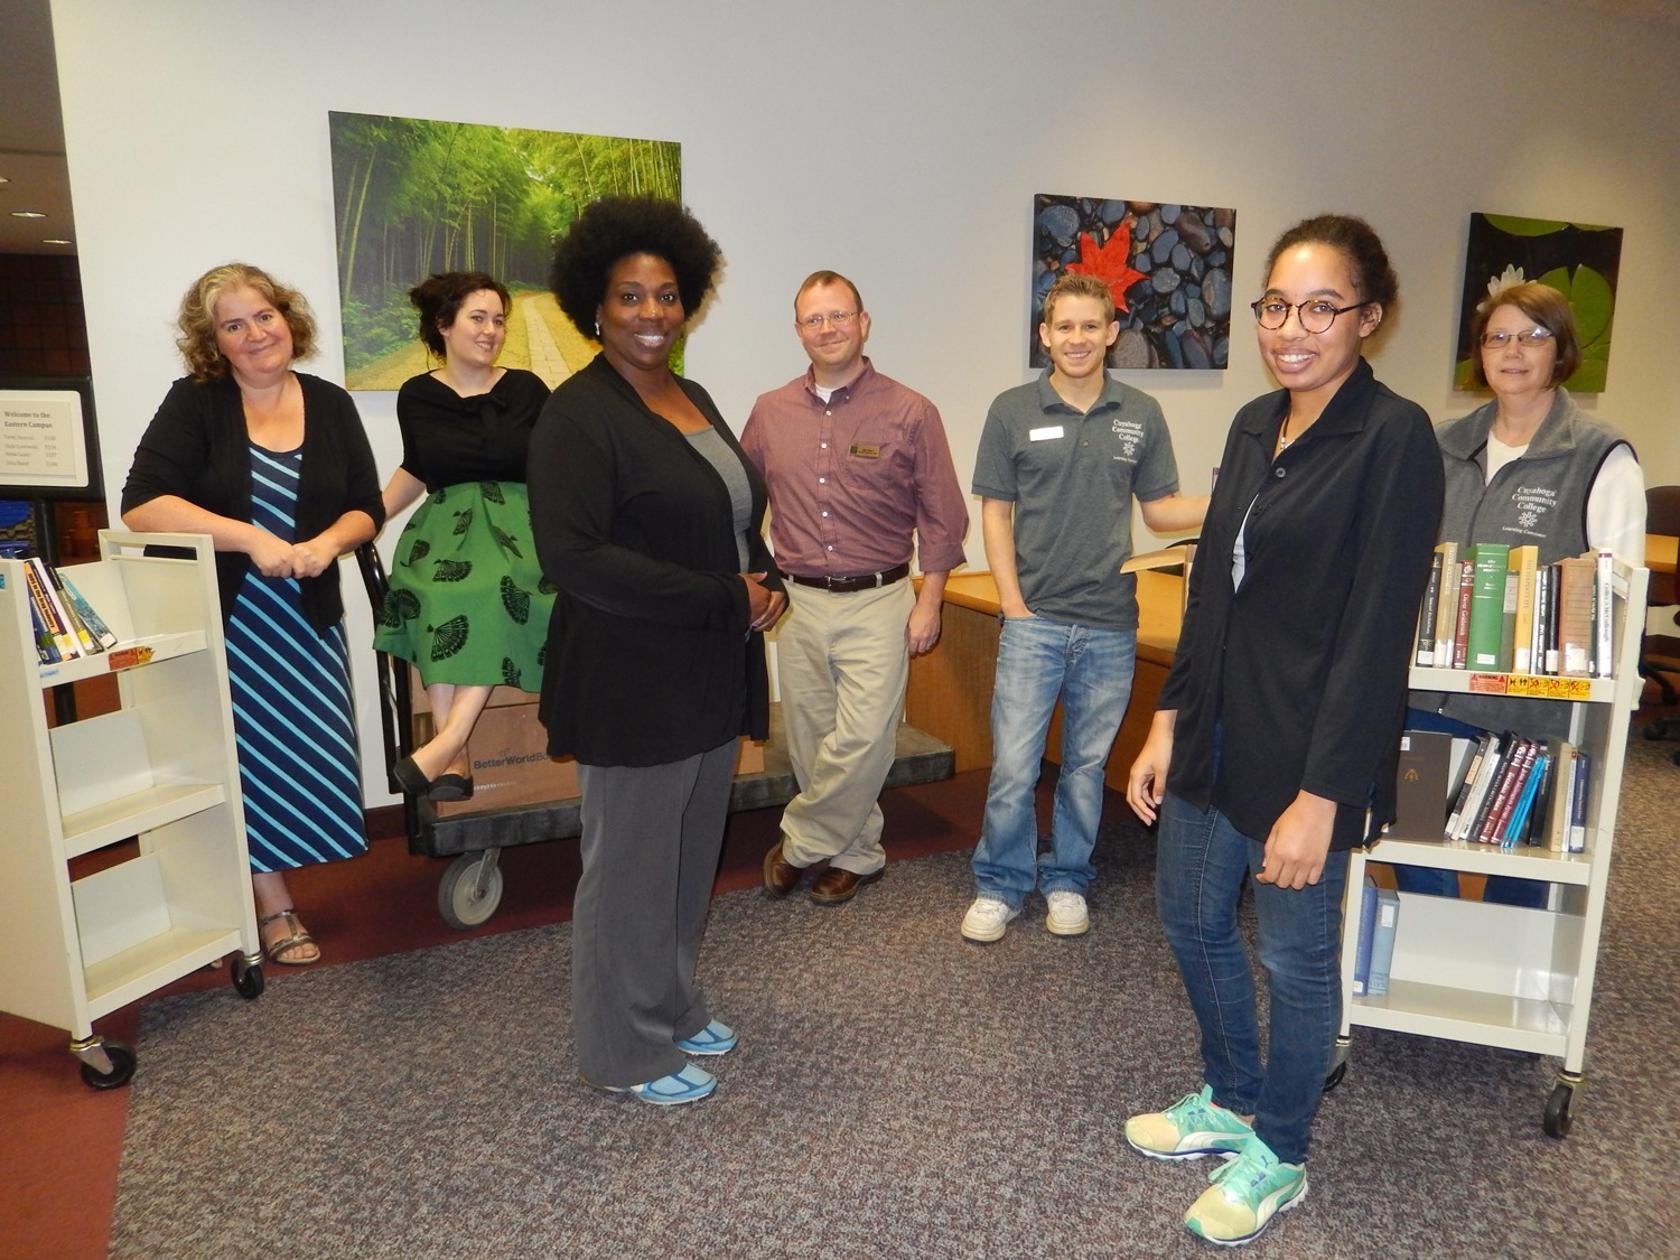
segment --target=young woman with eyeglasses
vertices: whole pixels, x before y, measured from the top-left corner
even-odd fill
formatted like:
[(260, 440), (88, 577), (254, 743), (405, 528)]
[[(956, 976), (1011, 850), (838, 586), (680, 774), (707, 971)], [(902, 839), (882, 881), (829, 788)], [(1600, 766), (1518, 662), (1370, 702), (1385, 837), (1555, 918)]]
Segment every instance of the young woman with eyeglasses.
[[(1442, 501), (1442, 462), (1426, 413), (1377, 382), (1361, 351), (1395, 301), (1397, 285), (1380, 240), (1364, 220), (1329, 214), (1296, 224), (1270, 250), (1265, 292), (1254, 305), (1260, 355), (1281, 388), (1242, 407), (1231, 426), (1199, 547), (1176, 657), (1144, 748), (1130, 770), (1127, 801), (1146, 823), (1159, 820), (1157, 894), (1161, 917), (1201, 1030), (1203, 1086), (1162, 1111), (1132, 1116), (1126, 1140), (1144, 1155), (1171, 1160), (1229, 1156), (1184, 1218), (1190, 1232), (1226, 1245), (1248, 1242), (1305, 1196), (1307, 1144), (1340, 1021), (1340, 924), (1349, 850), (1394, 816), (1395, 769), (1415, 616), (1427, 577)], [(1237, 921), (1237, 902), (1251, 876), (1270, 1005), (1269, 1054), (1261, 1057), (1254, 988)]]

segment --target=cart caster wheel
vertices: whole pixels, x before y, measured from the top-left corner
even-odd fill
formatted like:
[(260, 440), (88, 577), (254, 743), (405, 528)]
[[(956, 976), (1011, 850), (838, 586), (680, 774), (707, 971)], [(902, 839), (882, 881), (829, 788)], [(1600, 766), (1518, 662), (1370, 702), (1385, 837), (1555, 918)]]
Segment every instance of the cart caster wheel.
[(137, 1055), (127, 1044), (114, 1040), (103, 1040), (102, 1047), (111, 1064), (111, 1071), (103, 1073), (84, 1061), (80, 1067), (82, 1078), (87, 1085), (97, 1090), (110, 1090), (127, 1084), (133, 1076), (137, 1065)]
[(438, 893), (438, 909), (444, 920), (456, 929), (469, 929), (485, 923), (498, 908), (503, 892), (503, 877), (492, 852), (464, 853), (454, 860), (441, 877)]
[(1663, 738), (1664, 730), (1661, 722), (1652, 722), (1644, 725), (1641, 729), (1642, 738), (1648, 741), (1656, 741)]
[(1554, 1088), (1546, 1104), (1543, 1119), (1543, 1127), (1546, 1134), (1550, 1137), (1561, 1140), (1567, 1137), (1572, 1124), (1571, 1109), (1574, 1086), (1560, 1081)]
[(1338, 1037), (1333, 1052), (1332, 1067), (1323, 1084), (1323, 1092), (1328, 1093), (1335, 1089), (1345, 1078), (1351, 1051), (1351, 1038)]
[(260, 964), (245, 965), (237, 958), (231, 966), (233, 985), (240, 996), (248, 1000), (254, 1000), (265, 991), (265, 978)]

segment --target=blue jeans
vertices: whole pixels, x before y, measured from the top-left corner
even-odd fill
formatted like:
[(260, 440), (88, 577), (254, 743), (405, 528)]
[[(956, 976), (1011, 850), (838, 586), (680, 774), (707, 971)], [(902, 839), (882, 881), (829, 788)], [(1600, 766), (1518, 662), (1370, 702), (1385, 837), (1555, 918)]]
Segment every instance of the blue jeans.
[[(1129, 700), (1136, 652), (1136, 631), (1082, 626), (1035, 617), (1002, 620), (991, 713), (993, 760), (981, 836), (972, 859), (978, 894), (998, 898), (1017, 910), (1036, 884), (1046, 893), (1063, 889), (1083, 893), (1096, 872), (1090, 862), (1103, 804), (1104, 768)], [(1059, 695), (1063, 709), (1060, 773), (1054, 800), (1050, 853), (1039, 859), (1035, 796), (1051, 717)]]
[(1214, 1101), (1239, 1114), (1255, 1116), (1254, 1129), (1280, 1160), (1295, 1164), (1304, 1161), (1340, 1023), (1340, 970), (1341, 906), (1350, 862), (1346, 851), (1329, 853), (1320, 882), (1297, 891), (1254, 882), (1260, 957), (1269, 977), (1269, 1053), (1262, 1065), (1252, 973), (1238, 928), (1238, 901), (1243, 885), (1264, 863), (1264, 843), (1241, 834), (1217, 809), (1201, 810), (1169, 792), (1162, 803), (1158, 837), (1157, 894), (1160, 915), (1200, 1028), (1205, 1082), (1212, 1087)]

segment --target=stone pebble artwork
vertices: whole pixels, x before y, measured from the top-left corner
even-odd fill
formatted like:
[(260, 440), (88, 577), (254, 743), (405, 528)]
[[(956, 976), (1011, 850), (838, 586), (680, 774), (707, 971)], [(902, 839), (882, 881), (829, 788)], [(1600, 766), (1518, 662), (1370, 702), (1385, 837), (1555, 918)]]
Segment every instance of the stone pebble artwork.
[(1039, 194), (1034, 198), (1032, 291), (1029, 335), (1032, 367), (1047, 366), (1048, 360), (1037, 334), (1045, 294), (1063, 271), (1087, 272), (1107, 281), (1114, 296), (1120, 333), (1108, 356), (1108, 366), (1119, 369), (1223, 369), (1228, 365), (1235, 221), (1235, 210), (1164, 203)]

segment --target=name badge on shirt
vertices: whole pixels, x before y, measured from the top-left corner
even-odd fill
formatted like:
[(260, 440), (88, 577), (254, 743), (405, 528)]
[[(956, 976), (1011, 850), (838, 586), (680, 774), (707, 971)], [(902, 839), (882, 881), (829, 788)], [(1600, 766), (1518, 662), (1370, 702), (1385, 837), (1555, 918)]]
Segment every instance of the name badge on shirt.
[(882, 453), (879, 446), (853, 443), (849, 448), (849, 453), (855, 457), (871, 459), (878, 459)]
[(1033, 442), (1057, 439), (1064, 436), (1064, 427), (1059, 425), (1034, 428), (1029, 430), (1029, 440)]

